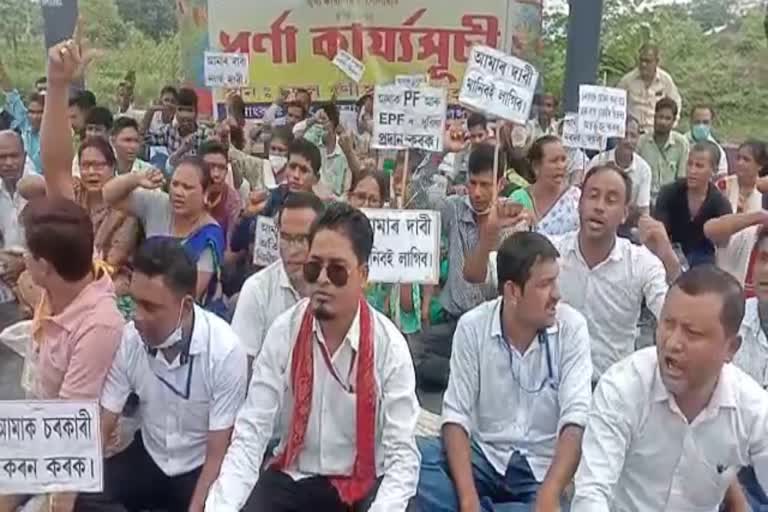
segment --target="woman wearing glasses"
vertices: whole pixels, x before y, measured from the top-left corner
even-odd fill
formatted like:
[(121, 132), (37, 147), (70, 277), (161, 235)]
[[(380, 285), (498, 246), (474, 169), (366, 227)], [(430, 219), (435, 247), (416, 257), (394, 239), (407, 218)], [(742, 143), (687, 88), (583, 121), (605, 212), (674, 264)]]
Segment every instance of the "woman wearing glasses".
[[(387, 318), (369, 306), (363, 297), (374, 233), (365, 214), (347, 204), (334, 202), (313, 225), (309, 235), (309, 255), (303, 272), (311, 294), (277, 319), (268, 332), (254, 368), (247, 400), (237, 419), (232, 443), (205, 506), (217, 512), (258, 511), (283, 512), (330, 512), (380, 510), (404, 512), (416, 490), (419, 463), (414, 435), (419, 409), (415, 391), (414, 371), (408, 347), (402, 335)], [(279, 425), (274, 435), (281, 440), (264, 472), (259, 471), (275, 424)]]
[(572, 479), (579, 462), (581, 438), (590, 404), (592, 368), (587, 325), (582, 315), (570, 307), (559, 303), (557, 250), (542, 234), (519, 231), (506, 239), (499, 250), (497, 262), (500, 298), (483, 304), (465, 314), (459, 321), (454, 338), (449, 381), (443, 404), (442, 439), (418, 439), (422, 458), (417, 504), (424, 511), (492, 510), (497, 503), (537, 504), (537, 510), (559, 510), (563, 492)]

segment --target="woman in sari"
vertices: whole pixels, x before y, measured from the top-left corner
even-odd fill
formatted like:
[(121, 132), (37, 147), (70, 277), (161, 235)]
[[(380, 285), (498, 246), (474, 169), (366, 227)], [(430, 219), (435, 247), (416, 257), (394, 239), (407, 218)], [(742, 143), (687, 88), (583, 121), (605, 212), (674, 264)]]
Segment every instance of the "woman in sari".
[[(731, 204), (733, 213), (750, 213), (760, 211), (763, 207), (763, 195), (758, 188), (761, 176), (768, 172), (768, 150), (763, 142), (749, 141), (739, 146), (734, 174), (720, 179), (717, 183), (718, 189), (724, 194)], [(717, 265), (730, 273), (743, 285), (747, 297), (754, 297), (754, 289), (752, 281), (752, 268), (754, 264), (754, 249), (761, 225), (753, 225), (736, 233), (730, 237), (727, 246), (718, 248), (716, 255)]]
[(104, 198), (113, 207), (135, 216), (141, 221), (147, 237), (162, 236), (175, 238), (181, 241), (190, 257), (197, 265), (198, 276), (196, 298), (203, 307), (222, 316), (227, 314), (221, 290), (220, 273), (225, 247), (225, 236), (223, 230), (206, 209), (205, 193), (211, 181), (208, 165), (198, 157), (184, 157), (179, 162), (172, 175), (168, 193), (161, 190), (164, 180), (161, 172), (154, 170), (147, 172), (132, 173), (114, 178), (104, 188)]
[(510, 199), (521, 204), (534, 214), (536, 231), (549, 236), (567, 233), (578, 229), (579, 218), (578, 213), (578, 204), (580, 197), (580, 189), (569, 184), (567, 173), (567, 157), (566, 152), (559, 138), (555, 136), (544, 136), (534, 142), (529, 152), (529, 159), (536, 178), (532, 185), (517, 190), (511, 194)]

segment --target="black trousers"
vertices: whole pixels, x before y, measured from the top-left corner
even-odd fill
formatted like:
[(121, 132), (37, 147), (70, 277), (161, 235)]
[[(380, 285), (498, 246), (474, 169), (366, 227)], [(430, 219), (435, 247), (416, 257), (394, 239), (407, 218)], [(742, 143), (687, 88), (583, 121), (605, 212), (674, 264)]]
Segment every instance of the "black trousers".
[(369, 497), (350, 507), (342, 502), (336, 490), (326, 477), (312, 477), (296, 481), (283, 472), (272, 469), (267, 469), (261, 475), (242, 511), (243, 512), (354, 512), (367, 512), (375, 498), (380, 480), (376, 483)]
[(185, 474), (169, 477), (157, 465), (146, 450), (139, 431), (129, 447), (124, 451), (105, 461), (104, 468), (104, 492), (97, 494), (80, 493), (75, 506), (75, 512), (137, 512), (145, 510), (160, 509), (170, 512), (186, 512), (193, 495), (202, 467)]

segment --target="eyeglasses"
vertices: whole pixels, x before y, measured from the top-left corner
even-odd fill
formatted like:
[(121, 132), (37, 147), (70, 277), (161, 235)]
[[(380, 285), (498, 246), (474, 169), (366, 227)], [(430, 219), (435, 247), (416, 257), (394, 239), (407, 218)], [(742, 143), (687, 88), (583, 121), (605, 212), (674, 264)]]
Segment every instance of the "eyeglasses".
[(106, 162), (102, 162), (82, 161), (80, 164), (81, 171), (86, 170), (95, 170), (100, 171), (105, 169), (110, 165)]
[(325, 269), (328, 279), (335, 287), (340, 288), (346, 286), (349, 278), (349, 272), (343, 264), (331, 262), (327, 264), (317, 261), (309, 261), (303, 265), (303, 274), (306, 282), (312, 284), (316, 283), (323, 269)]
[(280, 242), (289, 245), (306, 246), (309, 242), (309, 236), (305, 234), (299, 234), (297, 235), (280, 232), (279, 237)]

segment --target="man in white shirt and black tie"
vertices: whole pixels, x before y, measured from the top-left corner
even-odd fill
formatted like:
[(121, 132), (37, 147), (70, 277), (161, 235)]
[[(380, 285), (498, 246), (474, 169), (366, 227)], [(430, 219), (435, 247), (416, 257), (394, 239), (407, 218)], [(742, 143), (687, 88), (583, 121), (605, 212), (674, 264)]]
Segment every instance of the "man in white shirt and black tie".
[(247, 358), (235, 334), (226, 322), (194, 304), (197, 270), (180, 243), (173, 238), (155, 237), (147, 240), (136, 253), (130, 291), (136, 303), (135, 321), (125, 327), (120, 345), (102, 392), (102, 439), (108, 443), (129, 396), (134, 392), (138, 397), (139, 431), (127, 449), (105, 461), (104, 492), (98, 495), (81, 494), (75, 510), (79, 512), (92, 511), (164, 509), (170, 512), (203, 512), (208, 490), (216, 478), (228, 446), (237, 413), (244, 400), (247, 383)]
[(742, 289), (738, 282), (725, 271), (709, 265), (702, 265), (682, 274), (669, 291), (658, 323), (657, 346), (641, 350), (611, 367), (603, 376), (597, 386), (582, 445), (582, 459), (575, 480), (575, 495), (571, 512), (717, 511), (741, 467), (753, 465), (758, 480), (764, 488), (768, 482), (768, 396), (758, 383), (730, 363), (740, 344), (738, 333), (745, 309)]
[[(237, 418), (232, 444), (206, 504), (206, 510), (217, 512), (292, 512), (337, 511), (404, 512), (416, 490), (420, 460), (414, 435), (419, 409), (416, 396), (414, 370), (407, 343), (394, 325), (365, 302), (364, 293), (368, 275), (368, 261), (373, 245), (373, 229), (363, 213), (344, 203), (333, 203), (313, 224), (309, 237), (309, 253), (303, 274), (310, 287), (310, 299), (305, 299), (279, 317), (269, 330), (254, 368), (246, 403)], [(273, 433), (276, 418), (280, 420), (275, 435), (281, 441), (262, 472), (264, 454)]]
[(557, 250), (545, 236), (531, 232), (519, 232), (506, 239), (498, 253), (498, 270), (501, 298), (483, 304), (465, 314), (459, 321), (453, 343), (449, 382), (443, 405), (442, 439), (419, 439), (422, 462), (417, 503), (419, 510), (426, 512), (484, 511), (501, 510), (513, 503), (535, 505), (535, 511), (556, 511), (579, 463), (581, 438), (590, 403), (592, 368), (587, 323), (580, 313), (559, 301)]

